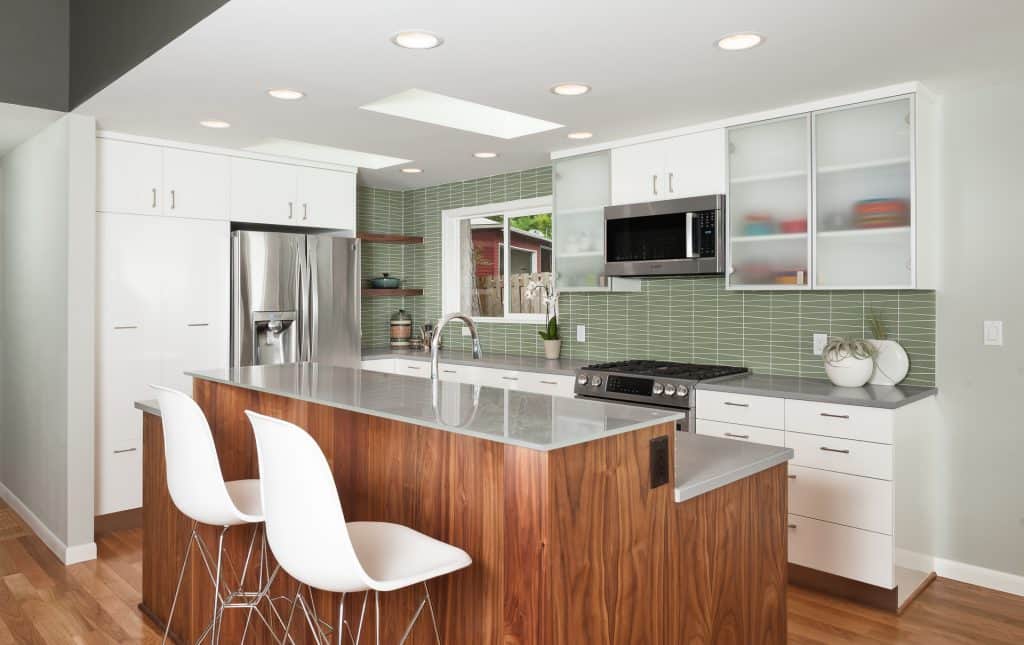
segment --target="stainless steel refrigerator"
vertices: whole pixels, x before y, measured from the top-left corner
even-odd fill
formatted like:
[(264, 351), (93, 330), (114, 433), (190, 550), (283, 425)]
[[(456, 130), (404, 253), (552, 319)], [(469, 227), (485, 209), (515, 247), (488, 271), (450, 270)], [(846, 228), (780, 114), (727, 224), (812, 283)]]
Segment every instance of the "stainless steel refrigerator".
[(311, 361), (338, 366), (358, 367), (360, 363), (360, 247), (357, 239), (336, 234), (310, 234), (248, 230), (240, 230), (232, 232), (232, 250), (231, 365), (238, 366), (290, 363)]

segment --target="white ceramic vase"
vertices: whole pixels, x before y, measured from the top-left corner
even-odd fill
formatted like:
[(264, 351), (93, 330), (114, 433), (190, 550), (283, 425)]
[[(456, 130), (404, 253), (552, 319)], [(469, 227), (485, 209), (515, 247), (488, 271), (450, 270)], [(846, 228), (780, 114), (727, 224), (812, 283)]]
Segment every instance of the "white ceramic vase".
[(560, 355), (560, 351), (562, 340), (544, 340), (544, 345), (545, 357), (550, 360), (558, 359)]
[(898, 342), (891, 340), (868, 340), (876, 349), (877, 353), (874, 363), (874, 369), (869, 381), (871, 384), (886, 385), (895, 385), (901, 382), (906, 376), (909, 370), (909, 358), (905, 350)]
[(844, 355), (840, 358), (830, 357), (825, 359), (825, 372), (834, 385), (842, 387), (860, 387), (867, 383), (871, 377), (874, 367), (874, 362), (872, 358), (858, 358), (851, 355)]

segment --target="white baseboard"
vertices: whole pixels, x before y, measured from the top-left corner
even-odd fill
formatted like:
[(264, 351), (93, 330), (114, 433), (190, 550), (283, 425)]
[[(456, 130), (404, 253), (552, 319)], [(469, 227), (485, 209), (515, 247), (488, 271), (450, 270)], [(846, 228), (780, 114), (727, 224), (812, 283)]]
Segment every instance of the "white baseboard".
[(896, 561), (899, 566), (925, 571), (935, 571), (937, 576), (951, 579), (1012, 594), (1024, 596), (1024, 576), (1009, 573), (901, 549), (896, 549)]
[(11, 491), (4, 484), (0, 483), (0, 496), (21, 518), (28, 526), (58, 558), (64, 565), (69, 565), (90, 560), (96, 559), (96, 546), (94, 542), (69, 547), (61, 540)]

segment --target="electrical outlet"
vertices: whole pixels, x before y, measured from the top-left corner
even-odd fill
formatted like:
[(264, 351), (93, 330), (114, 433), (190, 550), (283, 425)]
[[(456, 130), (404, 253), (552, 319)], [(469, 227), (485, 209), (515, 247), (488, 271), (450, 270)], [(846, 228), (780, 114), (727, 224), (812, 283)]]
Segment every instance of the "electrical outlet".
[(1002, 321), (984, 321), (983, 330), (983, 341), (985, 346), (1003, 346), (1003, 325)]
[(813, 336), (813, 351), (814, 355), (821, 356), (828, 341), (828, 335), (823, 333), (815, 333)]
[(576, 330), (576, 340), (581, 343), (586, 341), (586, 330), (585, 325), (577, 325)]

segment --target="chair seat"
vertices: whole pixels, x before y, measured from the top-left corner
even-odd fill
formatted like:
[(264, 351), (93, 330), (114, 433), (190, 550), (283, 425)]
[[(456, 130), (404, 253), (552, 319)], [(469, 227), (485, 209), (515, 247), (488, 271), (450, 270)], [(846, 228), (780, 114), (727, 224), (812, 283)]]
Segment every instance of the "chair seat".
[(224, 482), (229, 496), (242, 517), (238, 518), (247, 523), (256, 523), (264, 521), (259, 479), (244, 479)]
[(368, 576), (374, 580), (373, 588), (378, 591), (389, 591), (415, 584), (467, 567), (472, 563), (470, 556), (463, 550), (435, 539), (402, 525), (383, 522), (352, 522), (347, 524), (353, 546), (360, 563)]

